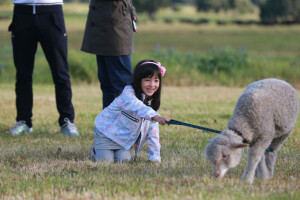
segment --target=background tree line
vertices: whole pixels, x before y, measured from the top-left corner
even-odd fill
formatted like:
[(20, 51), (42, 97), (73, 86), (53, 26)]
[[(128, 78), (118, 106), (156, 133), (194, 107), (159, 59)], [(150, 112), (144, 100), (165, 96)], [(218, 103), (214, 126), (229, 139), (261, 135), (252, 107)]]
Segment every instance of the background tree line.
[(197, 8), (198, 11), (202, 11), (207, 12), (211, 11), (215, 12), (232, 10), (236, 10), (241, 13), (252, 12), (256, 5), (260, 10), (260, 16), (261, 22), (266, 23), (276, 23), (284, 21), (291, 21), (300, 22), (300, 0), (150, 0), (133, 0), (134, 4), (139, 12), (149, 12), (149, 17), (153, 19), (153, 15), (158, 9), (162, 7), (171, 6), (175, 4), (194, 4)]
[(218, 12), (221, 10), (237, 10), (242, 12), (246, 12), (251, 11), (253, 6), (258, 6), (260, 10), (260, 18), (262, 22), (267, 23), (275, 23), (285, 21), (293, 21), (300, 22), (300, 0), (194, 0), (197, 7), (198, 11), (213, 11)]
[[(242, 13), (251, 12), (256, 7), (258, 7), (260, 11), (260, 16), (261, 22), (266, 23), (276, 23), (284, 21), (289, 21), (300, 22), (300, 0), (132, 0), (138, 12), (148, 12), (150, 19), (154, 19), (154, 15), (156, 11), (160, 8), (169, 6), (173, 6), (176, 4), (192, 4), (196, 6), (198, 11), (211, 12), (217, 12), (224, 11), (235, 10)], [(88, 2), (91, 0), (64, 0), (64, 2)], [(0, 4), (6, 4), (11, 3), (11, 0), (0, 0)]]

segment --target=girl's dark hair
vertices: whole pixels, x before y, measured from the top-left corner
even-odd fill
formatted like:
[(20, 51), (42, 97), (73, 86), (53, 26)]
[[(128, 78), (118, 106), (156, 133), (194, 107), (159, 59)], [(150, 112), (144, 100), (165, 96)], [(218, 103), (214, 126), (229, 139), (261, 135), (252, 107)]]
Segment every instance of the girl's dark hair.
[[(158, 66), (155, 64), (156, 62), (152, 60), (141, 60), (136, 66), (133, 72), (132, 81), (131, 85), (134, 88), (135, 94), (138, 99), (143, 101), (142, 97), (143, 91), (141, 85), (143, 77), (144, 78), (150, 77), (148, 78), (150, 78), (157, 74), (159, 79), (159, 86), (157, 90), (152, 96), (153, 97), (146, 98), (144, 101), (145, 105), (148, 105), (148, 101), (151, 100), (151, 102), (150, 107), (151, 107), (156, 111), (158, 110), (160, 106), (161, 90), (162, 85), (161, 72)], [(155, 63), (150, 63), (142, 64), (146, 62), (153, 62)]]

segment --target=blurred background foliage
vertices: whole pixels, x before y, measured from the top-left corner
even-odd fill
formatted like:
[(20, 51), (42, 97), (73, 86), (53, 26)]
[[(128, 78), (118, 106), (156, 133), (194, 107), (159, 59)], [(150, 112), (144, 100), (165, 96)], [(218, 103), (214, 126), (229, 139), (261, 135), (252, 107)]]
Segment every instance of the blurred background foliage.
[[(150, 0), (132, 0), (138, 12), (148, 12), (150, 19), (155, 19), (154, 15), (157, 10), (163, 7), (173, 7), (175, 10), (179, 3), (182, 5), (186, 4), (195, 5), (198, 11), (204, 11), (206, 12), (211, 11), (216, 12), (234, 10), (241, 13), (253, 12), (256, 6), (260, 11), (260, 18), (262, 22), (267, 23), (274, 23), (284, 21), (293, 21), (300, 22), (300, 0)], [(88, 3), (91, 0), (64, 0), (65, 3), (76, 2)], [(11, 3), (11, 0), (0, 0), (0, 5), (7, 4)]]
[[(260, 79), (272, 77), (286, 80), (296, 86), (300, 86), (300, 31), (299, 18), (300, 0), (150, 0), (132, 0), (138, 12), (138, 25), (142, 31), (134, 36), (135, 50), (132, 56), (132, 67), (141, 59), (149, 58), (160, 61), (168, 70), (164, 79), (164, 84), (178, 86), (212, 85), (243, 86)], [(88, 8), (89, 0), (65, 0), (64, 10), (69, 42), (69, 59), (70, 72), (73, 83), (98, 83), (97, 76), (96, 60), (94, 55), (84, 53), (80, 51)], [(0, 0), (0, 82), (8, 82), (13, 83), (15, 79), (15, 72), (12, 55), (12, 48), (10, 42), (10, 33), (6, 30), (11, 21), (13, 8), (11, 0)], [(35, 59), (34, 83), (52, 83), (49, 67), (42, 51), (39, 47)]]
[(132, 0), (136, 6), (138, 11), (148, 11), (153, 19), (153, 14), (158, 8), (166, 6), (170, 6), (178, 4), (194, 4), (197, 8), (198, 11), (212, 11), (216, 12), (234, 10), (240, 12), (240, 13), (253, 12), (256, 5), (260, 10), (260, 18), (263, 23), (274, 23), (282, 21), (295, 21), (300, 22), (300, 0), (193, 0), (195, 1), (189, 0), (190, 1), (184, 0)]

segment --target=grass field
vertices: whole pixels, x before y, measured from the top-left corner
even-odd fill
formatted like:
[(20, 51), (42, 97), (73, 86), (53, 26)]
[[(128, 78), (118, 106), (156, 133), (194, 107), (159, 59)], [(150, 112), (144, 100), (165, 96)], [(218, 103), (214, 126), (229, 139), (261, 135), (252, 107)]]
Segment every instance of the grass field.
[[(241, 26), (230, 24), (219, 26), (213, 21), (220, 20), (228, 21), (237, 19), (258, 20), (258, 12), (246, 15), (240, 15), (231, 12), (215, 14), (209, 13), (196, 13), (194, 7), (184, 7), (178, 12), (168, 9), (157, 12), (157, 21), (150, 21), (145, 14), (138, 14), (138, 25), (141, 31), (134, 36), (135, 50), (132, 56), (132, 63), (133, 67), (139, 60), (147, 58), (158, 59), (169, 69), (165, 81), (166, 85), (177, 86), (222, 85), (233, 86), (244, 86), (255, 80), (270, 77), (274, 77), (286, 80), (298, 87), (299, 85), (300, 67), (300, 29), (300, 25), (286, 26), (261, 26), (257, 25)], [(85, 53), (80, 51), (88, 9), (88, 4), (65, 4), (64, 8), (68, 39), (70, 72), (73, 84), (90, 83), (97, 83), (96, 60), (94, 55)], [(0, 83), (13, 83), (15, 78), (15, 71), (13, 63), (10, 35), (7, 29), (11, 21), (13, 7), (10, 5), (0, 7), (0, 17), (4, 16), (0, 21)], [(213, 74), (202, 71), (198, 66), (200, 61), (209, 57), (209, 52), (213, 49), (222, 49), (230, 48), (236, 51), (244, 51), (248, 54), (247, 62), (242, 70), (238, 69), (231, 70), (230, 62), (227, 60), (236, 53), (221, 56), (231, 73), (216, 70)], [(34, 75), (35, 83), (52, 83), (48, 64), (39, 46), (36, 56)], [(194, 25), (179, 22), (181, 18), (199, 19), (204, 18), (210, 19), (211, 23), (203, 25)], [(154, 52), (158, 49), (163, 52), (162, 56), (157, 56)], [(165, 23), (165, 18), (173, 18), (173, 23)], [(177, 53), (172, 57), (171, 51)], [(190, 55), (194, 59), (189, 59)]]
[[(229, 12), (216, 14), (208, 13), (197, 13), (193, 7), (185, 7), (179, 12), (175, 12), (169, 9), (161, 11), (157, 13), (157, 21), (152, 22), (148, 20), (145, 14), (138, 14), (138, 25), (141, 30), (139, 34), (135, 34), (135, 49), (137, 53), (147, 53), (155, 48), (157, 44), (162, 48), (168, 48), (171, 46), (175, 49), (185, 52), (200, 53), (204, 53), (209, 49), (213, 47), (219, 47), (230, 46), (234, 48), (240, 48), (243, 46), (252, 53), (259, 55), (271, 55), (287, 57), (295, 56), (299, 56), (300, 48), (298, 44), (300, 43), (300, 26), (258, 26), (254, 25), (248, 26), (242, 26), (232, 25), (218, 26), (214, 23), (206, 25), (197, 25), (183, 24), (176, 21), (171, 24), (164, 23), (163, 19), (167, 17), (172, 19), (181, 18), (206, 18), (212, 20), (224, 20), (245, 19), (258, 20), (258, 13), (246, 15), (241, 15)], [(65, 18), (69, 41), (69, 48), (79, 51), (83, 37), (83, 33), (85, 25), (88, 9), (88, 4), (65, 4), (64, 7)], [(10, 45), (10, 35), (7, 31), (7, 27), (11, 21), (13, 6), (2, 6), (0, 9), (1, 13), (0, 16), (4, 16), (9, 18), (0, 21), (0, 32), (1, 44)]]
[[(223, 180), (219, 181), (213, 178), (210, 165), (204, 154), (204, 149), (208, 139), (213, 138), (214, 134), (194, 129), (172, 125), (168, 126), (160, 126), (161, 148), (162, 161), (160, 164), (147, 162), (147, 150), (145, 146), (136, 162), (120, 164), (95, 163), (88, 159), (88, 154), (93, 141), (93, 122), (96, 115), (100, 112), (101, 98), (100, 90), (97, 85), (81, 85), (73, 86), (73, 101), (76, 112), (76, 124), (80, 132), (81, 136), (77, 138), (69, 138), (59, 132), (57, 121), (58, 116), (55, 105), (53, 85), (34, 85), (34, 100), (33, 133), (14, 137), (8, 135), (4, 132), (13, 125), (15, 120), (15, 103), (14, 86), (10, 84), (0, 84), (0, 153), (0, 199), (226, 199), (256, 199), (288, 200), (300, 198), (300, 149), (300, 126), (299, 119), (291, 136), (279, 151), (278, 158), (273, 179), (266, 181), (257, 180), (251, 185), (239, 181), (244, 169), (246, 160), (246, 150), (238, 167), (231, 169)], [(162, 95), (162, 105), (160, 113), (175, 119), (219, 130), (224, 129), (232, 114), (235, 103), (244, 88), (208, 87), (164, 87)]]
[[(138, 25), (141, 31), (134, 36), (135, 50), (132, 56), (132, 66), (142, 59), (149, 58), (161, 61), (168, 71), (164, 84), (175, 86), (223, 85), (232, 86), (244, 86), (255, 80), (271, 77), (287, 80), (295, 86), (299, 87), (300, 65), (300, 29), (300, 25), (286, 26), (260, 26), (256, 25), (242, 26), (230, 24), (219, 26), (213, 21), (220, 20), (233, 20), (237, 19), (258, 20), (258, 12), (247, 15), (240, 15), (231, 12), (215, 14), (209, 13), (196, 13), (194, 7), (184, 7), (178, 12), (168, 9), (157, 12), (157, 21), (150, 21), (145, 14), (138, 14)], [(94, 84), (98, 82), (95, 55), (80, 52), (88, 8), (88, 4), (65, 4), (64, 8), (68, 39), (70, 72), (73, 84), (79, 84), (85, 82)], [(0, 21), (0, 83), (13, 83), (15, 79), (15, 69), (13, 63), (10, 35), (7, 29), (11, 21), (13, 6), (0, 6), (0, 17), (4, 16)], [(35, 83), (53, 83), (48, 64), (43, 53), (39, 47), (36, 55), (33, 79)], [(232, 68), (230, 59), (239, 57), (236, 52), (244, 51), (247, 55), (245, 65)], [(179, 22), (181, 18), (199, 19), (204, 18), (210, 19), (211, 23), (203, 25), (194, 25)], [(216, 69), (206, 73), (199, 65), (206, 58), (205, 65), (210, 66), (209, 63), (216, 63)], [(221, 53), (219, 58), (208, 61), (207, 59), (214, 56), (208, 54), (214, 49), (218, 49)], [(165, 23), (165, 17), (175, 20), (171, 23)], [(226, 71), (218, 70), (218, 65), (224, 65)], [(228, 54), (224, 53), (227, 48), (235, 50)], [(158, 50), (163, 53), (154, 53)]]
[[(10, 34), (7, 30), (12, 14), (12, 5), (0, 6), (0, 17), (4, 16), (0, 22), (0, 199), (213, 199), (232, 200), (236, 199), (275, 200), (300, 200), (300, 118), (292, 134), (279, 152), (273, 179), (267, 181), (255, 180), (252, 186), (240, 181), (246, 162), (246, 149), (239, 167), (230, 170), (225, 179), (218, 181), (212, 177), (211, 167), (204, 155), (204, 149), (208, 139), (215, 135), (190, 128), (171, 125), (160, 127), (162, 163), (148, 163), (147, 158), (147, 147), (143, 149), (137, 161), (121, 164), (94, 163), (87, 157), (93, 141), (94, 120), (102, 108), (101, 95), (96, 74), (95, 56), (80, 51), (88, 8), (88, 4), (65, 4), (64, 8), (69, 44), (69, 59), (73, 90), (73, 102), (76, 113), (75, 122), (81, 134), (79, 138), (69, 138), (60, 133), (57, 121), (58, 115), (55, 104), (54, 89), (48, 65), (40, 47), (37, 53), (35, 62), (34, 85), (33, 133), (14, 137), (4, 133), (14, 125), (16, 116), (14, 87), (15, 73), (12, 57)], [(208, 18), (213, 21), (220, 20), (247, 19), (258, 20), (257, 13), (242, 16), (232, 12), (215, 14), (207, 13), (195, 13), (195, 8), (185, 7), (179, 13), (169, 9), (157, 12), (157, 22), (148, 21), (145, 14), (140, 14), (138, 24), (142, 32), (135, 34), (135, 51), (132, 55), (133, 65), (143, 58), (148, 58), (154, 55), (153, 51), (158, 49), (162, 50), (160, 58), (167, 64), (166, 85), (163, 89), (160, 114), (182, 121), (219, 130), (224, 129), (233, 112), (234, 106), (245, 85), (252, 81), (267, 77), (284, 77), (299, 89), (300, 59), (300, 26), (272, 26), (266, 27), (254, 25), (248, 26), (227, 25), (219, 26), (214, 23), (203, 25), (194, 25), (179, 23), (178, 18)], [(205, 56), (211, 48), (228, 48), (239, 49), (244, 48), (249, 54), (249, 71), (237, 70), (229, 76), (225, 74), (214, 77), (192, 69), (190, 65), (175, 62), (179, 59), (188, 59), (187, 55)], [(73, 69), (79, 69), (82, 76), (78, 78), (74, 76)], [(171, 18), (175, 21), (170, 24), (164, 22), (164, 18)], [(235, 87), (221, 87), (222, 81)], [(201, 85), (196, 87), (186, 87), (188, 85)], [(173, 87), (178, 84), (185, 87)], [(203, 85), (215, 85), (207, 88)], [(171, 54), (169, 49), (173, 50), (175, 54)]]
[[(212, 19), (234, 19), (241, 16), (228, 13), (216, 15), (206, 14), (196, 14), (191, 9), (178, 13), (169, 12), (165, 10), (157, 14), (157, 21), (149, 21), (144, 14), (140, 14), (140, 23), (138, 20), (138, 25), (141, 30), (139, 34), (135, 34), (135, 53), (147, 53), (152, 50), (158, 45), (162, 48), (167, 48), (172, 47), (183, 52), (204, 53), (209, 49), (215, 47), (226, 47), (228, 46), (240, 49), (243, 45), (251, 53), (259, 55), (271, 55), (285, 57), (299, 56), (300, 48), (298, 44), (300, 43), (300, 26), (259, 26), (255, 25), (247, 26), (228, 25), (222, 26), (218, 26), (213, 23), (206, 25), (192, 25), (175, 22), (171, 24), (167, 24), (163, 22), (163, 18), (167, 16), (175, 18), (186, 16), (187, 17), (206, 17)], [(69, 43), (69, 48), (79, 51), (82, 42), (88, 8), (88, 4), (65, 4), (64, 8), (66, 25), (68, 33)], [(11, 21), (13, 7), (2, 6), (0, 10), (4, 16), (9, 17), (4, 20), (0, 20), (0, 32), (1, 44), (10, 45), (10, 33), (6, 30)], [(252, 19), (252, 16), (248, 16), (247, 19)]]

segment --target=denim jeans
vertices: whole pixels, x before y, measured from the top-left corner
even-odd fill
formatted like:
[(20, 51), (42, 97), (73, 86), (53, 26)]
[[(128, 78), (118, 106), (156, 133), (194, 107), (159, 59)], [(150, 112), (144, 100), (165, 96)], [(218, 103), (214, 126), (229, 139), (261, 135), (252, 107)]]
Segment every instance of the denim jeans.
[(98, 74), (98, 78), (100, 82), (101, 88), (103, 95), (102, 99), (103, 101), (103, 109), (109, 105), (115, 98), (117, 93), (121, 92), (125, 86), (131, 83), (132, 77), (131, 60), (131, 56), (129, 55), (117, 56), (103, 56), (97, 55)]

